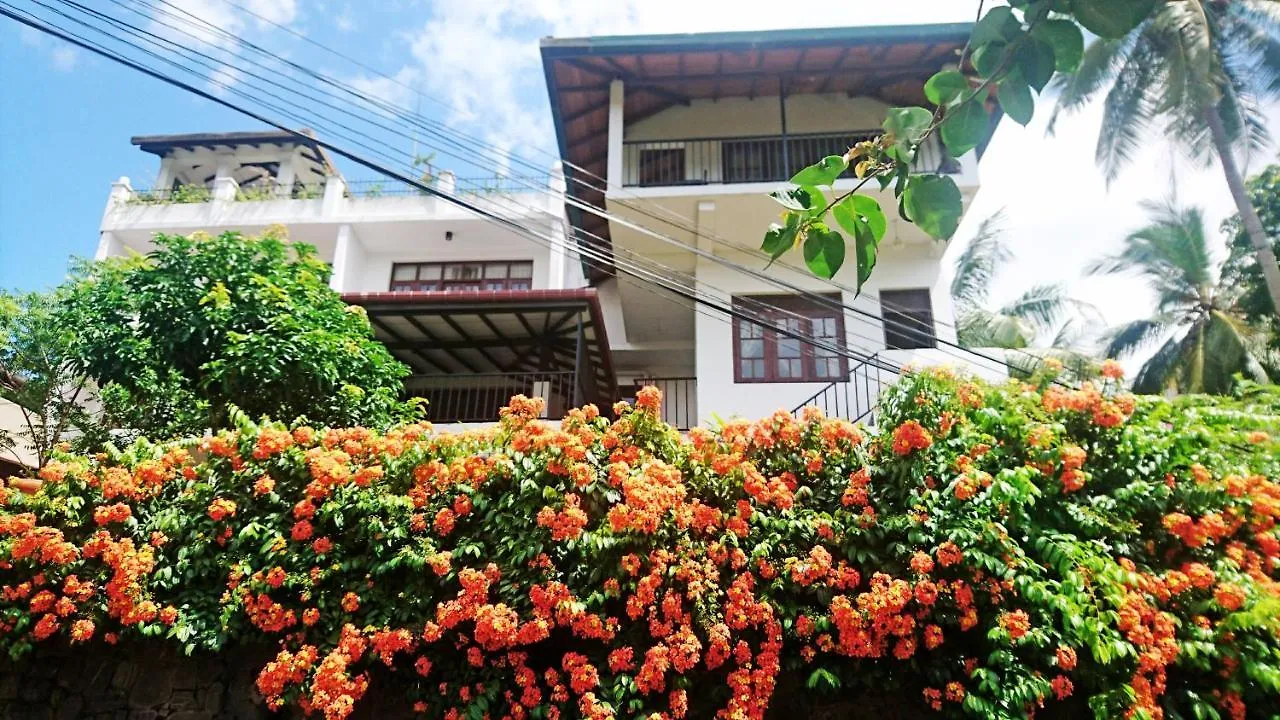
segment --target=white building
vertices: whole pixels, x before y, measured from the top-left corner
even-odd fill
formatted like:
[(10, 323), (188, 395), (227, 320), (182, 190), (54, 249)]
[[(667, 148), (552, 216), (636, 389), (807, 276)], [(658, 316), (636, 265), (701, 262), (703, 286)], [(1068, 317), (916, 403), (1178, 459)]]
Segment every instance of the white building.
[[(765, 195), (802, 167), (877, 134), (889, 105), (924, 104), (923, 83), (934, 72), (956, 62), (970, 26), (948, 25), (543, 40), (542, 55), (564, 172), (557, 166), (545, 177), (464, 181), (439, 172), (429, 182), (533, 231), (541, 241), (403, 185), (348, 183), (313, 140), (276, 132), (140, 137), (133, 142), (161, 159), (154, 190), (140, 191), (123, 178), (114, 185), (102, 224), (98, 257), (148, 251), (154, 233), (237, 230), (251, 234), (280, 223), (293, 240), (312, 244), (333, 267), (332, 287), (368, 310), (379, 339), (415, 370), (407, 391), (432, 399), (430, 414), (437, 422), (488, 420), (514, 392), (549, 395), (552, 416), (572, 403), (626, 398), (640, 383), (655, 382), (666, 390), (669, 420), (684, 427), (717, 416), (758, 416), (815, 399), (830, 412), (858, 419), (867, 413), (892, 367), (910, 363), (956, 362), (958, 352), (938, 349), (954, 338), (952, 309), (939, 264), (944, 247), (895, 215), (891, 193), (880, 194), (891, 222), (872, 280), (856, 298), (851, 262), (832, 285), (794, 268), (774, 264), (763, 278), (740, 269), (765, 270), (757, 247), (778, 209)], [(635, 262), (657, 263), (736, 315), (666, 293), (634, 276)], [(950, 173), (969, 200), (978, 187), (976, 156), (952, 160), (930, 145), (918, 161), (924, 171)], [(850, 359), (778, 333), (777, 326), (845, 348)], [(773, 279), (840, 301), (833, 303), (777, 287)]]

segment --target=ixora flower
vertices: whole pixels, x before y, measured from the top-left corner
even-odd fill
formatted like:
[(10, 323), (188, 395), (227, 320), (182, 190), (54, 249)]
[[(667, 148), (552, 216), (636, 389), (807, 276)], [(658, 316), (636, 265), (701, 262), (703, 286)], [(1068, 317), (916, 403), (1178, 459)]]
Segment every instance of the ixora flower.
[[(337, 720), (356, 712), (376, 672), (384, 693), (402, 687), (420, 713), (436, 718), (764, 718), (789, 709), (796, 688), (839, 686), (842, 694), (895, 692), (910, 716), (987, 717), (988, 707), (1039, 709), (1065, 700), (1098, 703), (1109, 717), (1157, 717), (1194, 693), (1227, 718), (1267, 717), (1280, 703), (1273, 686), (1251, 681), (1249, 668), (1272, 664), (1280, 643), (1262, 609), (1280, 601), (1280, 488), (1269, 444), (1280, 432), (1280, 396), (1202, 400), (1194, 408), (1122, 395), (1115, 380), (1076, 389), (982, 382), (928, 370), (909, 374), (885, 393), (877, 431), (808, 411), (696, 430), (684, 438), (661, 422), (661, 393), (647, 388), (606, 418), (595, 407), (569, 412), (559, 425), (543, 420), (542, 400), (514, 397), (494, 431), (442, 435), (418, 424), (386, 431), (246, 425), (203, 441), (200, 454), (144, 443), (113, 457), (58, 456), (40, 493), (0, 492), (0, 650), (19, 656), (37, 642), (73, 642), (79, 651), (145, 637), (210, 651), (239, 644), (275, 645), (275, 657), (258, 670), (258, 689), (271, 709)], [(1099, 528), (1124, 528), (1124, 554), (1097, 540)], [(1190, 646), (1207, 672), (1174, 672)], [(1091, 620), (1085, 630), (1060, 610), (1064, 606)], [(1108, 658), (1091, 651), (1097, 637), (1107, 637)], [(1256, 441), (1232, 419), (1247, 416)]]

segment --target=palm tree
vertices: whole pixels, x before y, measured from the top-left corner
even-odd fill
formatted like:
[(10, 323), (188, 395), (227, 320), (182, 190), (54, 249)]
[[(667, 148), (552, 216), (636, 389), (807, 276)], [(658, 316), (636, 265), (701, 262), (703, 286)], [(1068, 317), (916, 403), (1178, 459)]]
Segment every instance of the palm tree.
[(1058, 77), (1059, 103), (1055, 113), (1078, 109), (1099, 95), (1105, 96), (1103, 121), (1097, 146), (1097, 159), (1110, 182), (1132, 156), (1146, 130), (1159, 122), (1161, 133), (1178, 140), (1192, 157), (1208, 162), (1218, 158), (1264, 277), (1273, 310), (1280, 317), (1280, 266), (1247, 192), (1235, 155), (1264, 147), (1270, 142), (1263, 120), (1262, 103), (1280, 97), (1280, 4), (1272, 0), (1167, 0), (1129, 34), (1119, 39), (1099, 39), (1088, 48), (1078, 74)]
[(1163, 339), (1163, 343), (1134, 377), (1134, 391), (1152, 394), (1170, 389), (1186, 392), (1224, 393), (1232, 389), (1234, 373), (1242, 373), (1259, 382), (1267, 382), (1267, 376), (1254, 353), (1255, 337), (1239, 309), (1240, 285), (1222, 281), (1222, 261), (1216, 259), (1207, 239), (1203, 214), (1199, 208), (1179, 208), (1172, 202), (1143, 204), (1151, 216), (1150, 224), (1129, 235), (1118, 253), (1095, 262), (1089, 269), (1090, 274), (1114, 274), (1135, 273), (1144, 278), (1158, 297), (1154, 315), (1112, 329), (1105, 352), (1108, 357), (1123, 357)]
[[(957, 339), (961, 345), (968, 347), (997, 347), (1011, 349), (1026, 349), (1055, 330), (1064, 317), (1072, 312), (1090, 309), (1086, 304), (1069, 297), (1060, 284), (1043, 284), (1032, 287), (1017, 298), (1001, 307), (992, 309), (987, 306), (990, 288), (999, 272), (1014, 257), (1003, 241), (1003, 209), (981, 222), (972, 240), (957, 260), (951, 291), (956, 310)], [(1066, 341), (1066, 335), (1054, 339)]]

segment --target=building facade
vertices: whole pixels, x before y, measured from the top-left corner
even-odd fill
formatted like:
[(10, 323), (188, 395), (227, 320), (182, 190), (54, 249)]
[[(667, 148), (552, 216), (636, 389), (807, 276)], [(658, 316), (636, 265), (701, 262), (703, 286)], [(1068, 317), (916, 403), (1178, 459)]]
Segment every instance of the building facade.
[[(922, 85), (933, 72), (956, 63), (970, 26), (935, 26), (543, 40), (542, 55), (561, 160), (543, 176), (465, 180), (443, 171), (424, 178), (439, 193), (463, 198), (508, 222), (495, 223), (408, 184), (348, 182), (311, 137), (277, 132), (138, 137), (132, 142), (161, 160), (154, 188), (143, 190), (122, 177), (114, 186), (102, 221), (99, 258), (149, 250), (154, 233), (243, 231), (250, 234), (283, 224), (292, 240), (312, 244), (333, 268), (331, 284), (349, 302), (365, 306), (378, 338), (414, 370), (405, 392), (427, 397), (436, 422), (489, 421), (511, 393), (548, 396), (551, 417), (573, 404), (626, 398), (646, 382), (665, 389), (668, 420), (684, 428), (716, 416), (757, 416), (814, 402), (850, 419), (865, 419), (896, 366), (959, 361), (939, 348), (954, 340), (953, 313), (940, 262), (944, 247), (896, 216), (892, 194), (874, 191), (892, 220), (871, 280), (858, 295), (851, 266), (829, 283), (813, 277), (790, 255), (768, 268), (757, 247), (778, 211), (766, 196), (800, 168), (876, 135), (890, 105), (924, 104)], [(954, 160), (932, 143), (919, 152), (918, 169), (952, 175), (968, 201), (978, 188), (976, 154)], [(839, 179), (835, 191), (850, 189), (853, 179)], [(691, 292), (670, 292), (672, 282)]]

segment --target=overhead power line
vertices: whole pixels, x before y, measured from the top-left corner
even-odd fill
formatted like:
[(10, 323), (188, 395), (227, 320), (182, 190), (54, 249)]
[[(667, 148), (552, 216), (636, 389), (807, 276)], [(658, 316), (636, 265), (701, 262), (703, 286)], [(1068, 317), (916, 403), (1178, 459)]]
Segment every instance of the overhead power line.
[[(32, 28), (59, 38), (85, 50), (136, 70), (156, 79), (241, 113), (253, 119), (292, 134), (299, 139), (312, 143), (375, 172), (392, 178), (465, 209), (489, 221), (504, 226), (520, 235), (537, 241), (556, 242), (555, 238), (547, 238), (513, 221), (457, 196), (442, 192), (415, 179), (327, 141), (310, 137), (256, 112), (148, 67), (136, 61), (104, 48), (72, 32), (20, 11), (8, 3), (0, 3), (0, 13)], [(627, 272), (640, 279), (652, 282), (676, 295), (734, 318), (767, 326), (779, 335), (816, 347), (867, 366), (897, 374), (902, 370), (879, 358), (863, 355), (833, 344), (823, 343), (786, 327), (774, 325), (740, 310), (663, 281), (662, 277), (650, 274), (642, 268), (628, 267)]]

